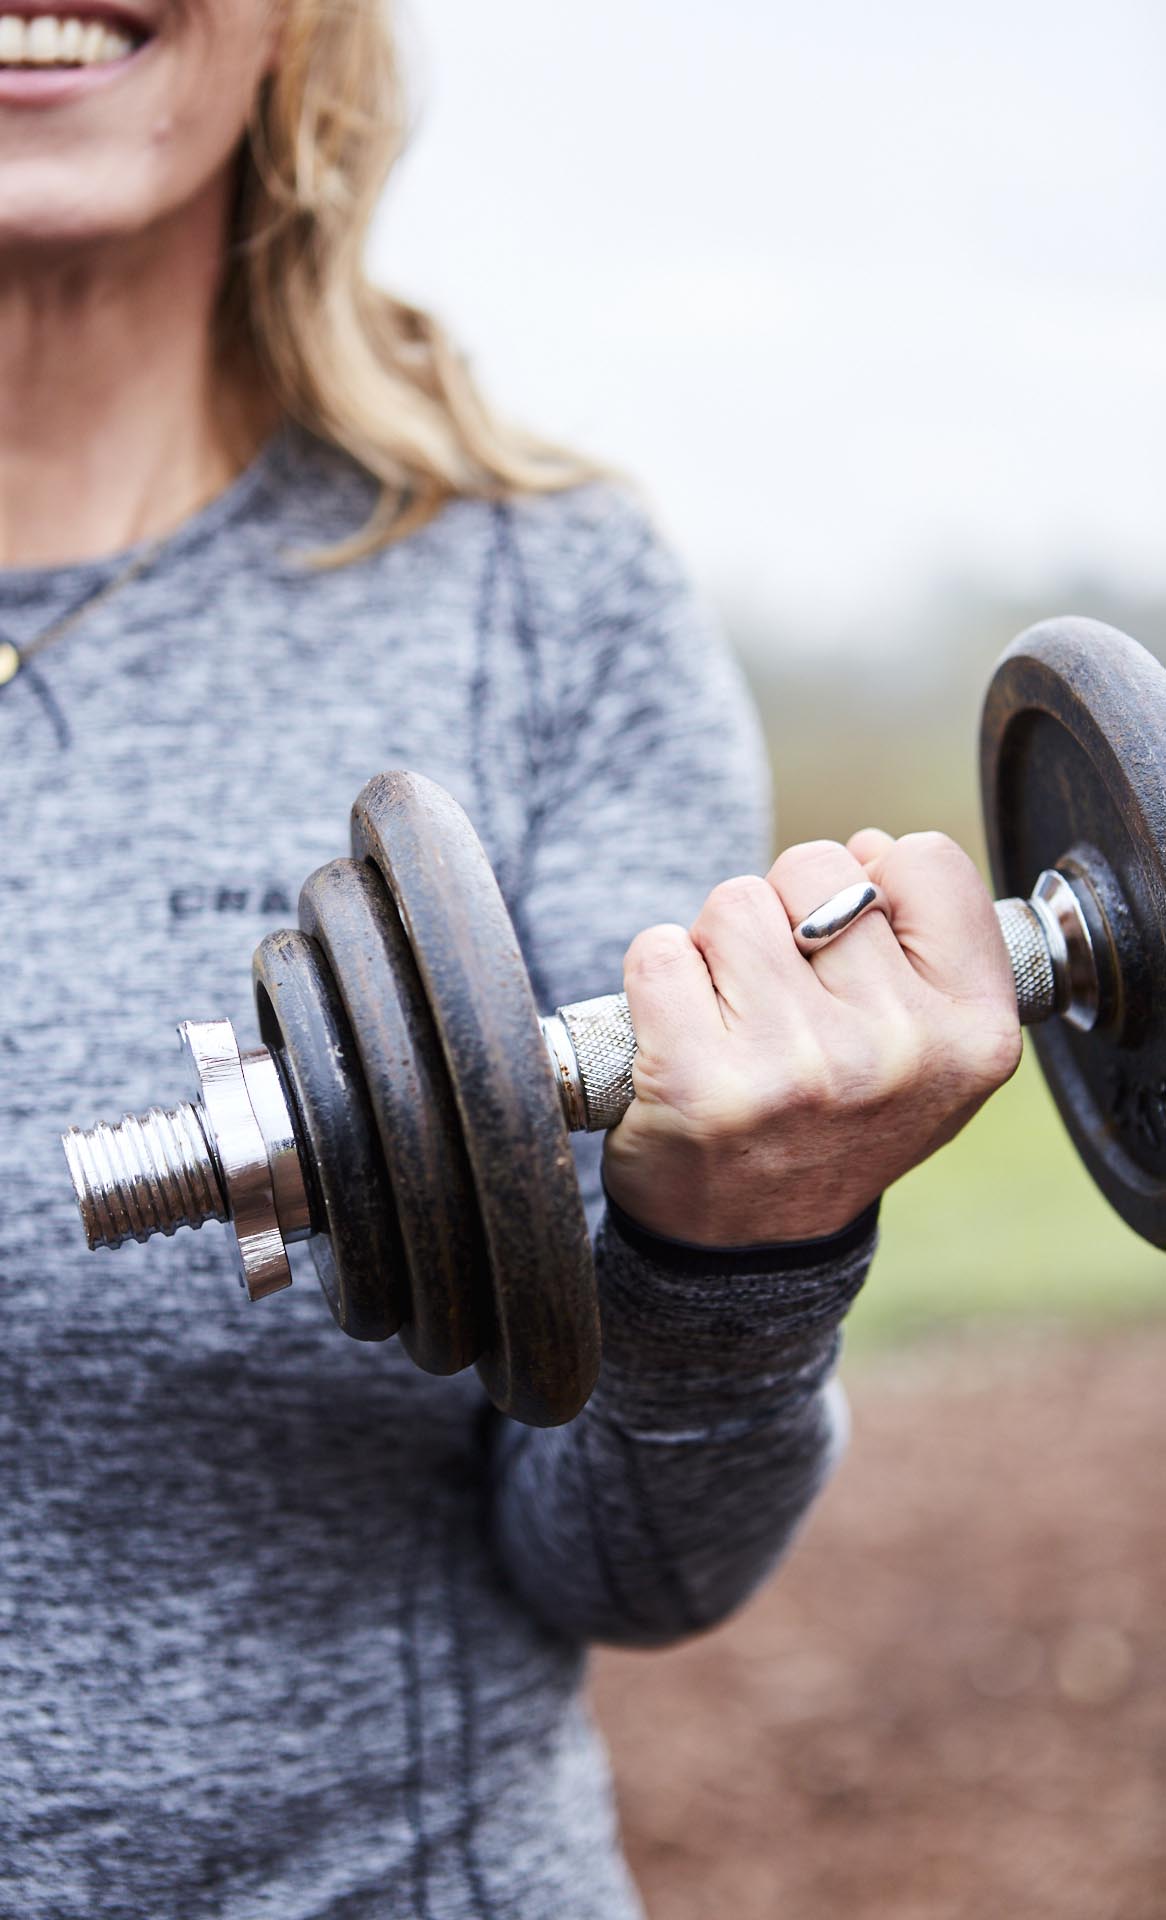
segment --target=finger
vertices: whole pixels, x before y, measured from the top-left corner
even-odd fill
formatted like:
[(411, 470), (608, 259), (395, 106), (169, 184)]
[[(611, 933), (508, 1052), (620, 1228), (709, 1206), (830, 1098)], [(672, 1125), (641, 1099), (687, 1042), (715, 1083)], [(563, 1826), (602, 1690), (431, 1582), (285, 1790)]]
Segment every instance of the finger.
[[(813, 956), (810, 964), (819, 984), (832, 994), (859, 1004), (885, 1001), (901, 979), (904, 959), (892, 928), (883, 912), (871, 912)], [(799, 924), (832, 894), (870, 877), (851, 851), (836, 842), (820, 841), (795, 846), (782, 854), (767, 877), (785, 905), (791, 923)]]
[(723, 1042), (725, 1028), (713, 983), (703, 957), (685, 928), (665, 923), (642, 932), (631, 944), (624, 959), (624, 985), (637, 1044), (636, 1093), (641, 1098), (669, 1067), (682, 1066), (686, 1055)]
[(847, 849), (870, 874), (873, 864), (883, 859), (895, 843), (893, 837), (881, 829), (871, 827), (858, 830), (847, 842)]
[(990, 894), (971, 858), (948, 836), (938, 833), (916, 833), (902, 837), (872, 863), (872, 877), (882, 885), (891, 901), (896, 935), (905, 954), (919, 976), (945, 993), (959, 999), (998, 998), (1005, 988), (1013, 993), (1012, 974)]
[(718, 996), (726, 1026), (738, 1019), (765, 1017), (769, 1026), (778, 1025), (804, 970), (794, 942), (789, 916), (777, 891), (759, 875), (742, 875), (722, 883), (710, 893), (692, 927), (692, 940), (701, 953)]

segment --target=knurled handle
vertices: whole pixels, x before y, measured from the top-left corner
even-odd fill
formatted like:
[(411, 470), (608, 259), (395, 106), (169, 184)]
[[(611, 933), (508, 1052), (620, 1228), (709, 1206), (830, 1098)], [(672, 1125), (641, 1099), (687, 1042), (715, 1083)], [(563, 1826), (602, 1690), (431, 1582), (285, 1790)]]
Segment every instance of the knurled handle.
[[(626, 998), (621, 992), (561, 1007), (543, 1026), (558, 1074), (568, 1126), (576, 1131), (599, 1132), (615, 1125), (630, 1105), (634, 1094), (632, 1072), (637, 1043)], [(1028, 900), (1008, 899), (996, 903), (996, 912), (1014, 974), (1020, 1023), (1024, 1026), (1042, 1021), (1058, 1010), (1057, 982), (1048, 935), (1039, 913)], [(565, 1030), (567, 1047), (556, 1027)]]
[(577, 1129), (592, 1132), (605, 1130), (615, 1125), (629, 1107), (634, 1096), (632, 1073), (637, 1044), (626, 995), (619, 993), (596, 998), (557, 1009), (557, 1016), (566, 1030), (577, 1068), (576, 1109), (582, 1117), (575, 1122)]
[(1017, 996), (1019, 1021), (1023, 1025), (1039, 1023), (1057, 1011), (1056, 976), (1047, 933), (1036, 911), (1028, 901), (1014, 898), (996, 902), (996, 913), (1012, 968)]

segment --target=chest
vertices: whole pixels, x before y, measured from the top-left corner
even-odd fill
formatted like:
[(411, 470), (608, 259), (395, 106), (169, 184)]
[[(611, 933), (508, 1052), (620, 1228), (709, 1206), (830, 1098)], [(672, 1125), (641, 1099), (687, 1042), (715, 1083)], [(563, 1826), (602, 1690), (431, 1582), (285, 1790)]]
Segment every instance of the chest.
[[(347, 851), (349, 808), (366, 779), (389, 766), (410, 766), (443, 783), (468, 808), (504, 877), (522, 845), (528, 799), (509, 754), (521, 756), (527, 688), (508, 677), (499, 640), (492, 674), (482, 674), (482, 637), (465, 594), (385, 602), (373, 620), (350, 586), (291, 588), (279, 608), (249, 609), (246, 582), (211, 582), (203, 605), (178, 592), (162, 620), (100, 624), (38, 662), (42, 686), (14, 684), (0, 698), (0, 940), (4, 987), (0, 1011), (0, 1314), (43, 1343), (42, 1310), (63, 1333), (67, 1324), (137, 1334), (145, 1292), (156, 1282), (168, 1295), (188, 1281), (235, 1285), (229, 1251), (218, 1229), (119, 1253), (118, 1290), (106, 1291), (80, 1236), (58, 1140), (61, 1130), (185, 1095), (175, 1029), (180, 1019), (229, 1017), (246, 1045), (258, 1040), (250, 983), (250, 955), (265, 932), (296, 923), (298, 888), (317, 865)], [(307, 1315), (331, 1335), (310, 1269), (279, 1312), (282, 1329)], [(214, 1348), (227, 1332), (200, 1316), (183, 1337)]]
[(132, 1100), (148, 1094), (177, 1019), (225, 1013), (251, 1032), (249, 955), (264, 932), (295, 922), (299, 885), (318, 864), (347, 851), (349, 807), (366, 779), (389, 766), (410, 766), (443, 783), (468, 808), (504, 876), (524, 833), (524, 796), (495, 741), (521, 742), (523, 689), (501, 675), (485, 681), (479, 639), (467, 609), (386, 606), (375, 621), (345, 593), (289, 592), (279, 609), (249, 614), (243, 584), (216, 587), (206, 606), (173, 605), (163, 632), (152, 623), (92, 634), (38, 661), (38, 684), (16, 682), (0, 701), (0, 919), (5, 985), (0, 1031), (6, 1036), (5, 1094), (11, 1102), (27, 1054), (21, 1104), (68, 1084), (73, 1105), (88, 1092)]

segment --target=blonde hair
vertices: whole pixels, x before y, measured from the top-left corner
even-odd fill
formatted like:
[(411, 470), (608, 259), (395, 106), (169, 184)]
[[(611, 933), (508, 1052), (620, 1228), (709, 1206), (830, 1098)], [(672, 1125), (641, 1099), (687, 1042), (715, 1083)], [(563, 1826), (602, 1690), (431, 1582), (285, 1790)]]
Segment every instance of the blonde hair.
[(594, 467), (501, 422), (488, 409), (463, 360), (433, 316), (370, 283), (363, 265), (368, 228), (385, 183), (404, 147), (408, 128), (401, 68), (388, 0), (285, 0), (278, 66), (261, 91), (244, 153), (220, 313), (225, 348), (250, 351), (282, 412), (353, 456), (381, 484), (378, 505), (364, 530), (326, 557), (337, 564), (411, 531), (456, 495), (499, 498), (512, 493), (559, 490), (594, 476)]

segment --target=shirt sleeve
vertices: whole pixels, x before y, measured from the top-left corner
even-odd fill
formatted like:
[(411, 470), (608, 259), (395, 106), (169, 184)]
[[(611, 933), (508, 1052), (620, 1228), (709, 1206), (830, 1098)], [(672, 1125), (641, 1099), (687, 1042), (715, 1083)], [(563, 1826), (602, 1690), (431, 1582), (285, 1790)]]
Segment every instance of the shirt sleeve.
[[(837, 1457), (845, 1424), (844, 1404), (833, 1380), (842, 1316), (863, 1281), (876, 1243), (873, 1219), (830, 1241), (707, 1260), (641, 1233), (602, 1203), (599, 1138), (576, 1142), (581, 1181), (593, 1224), (603, 1337), (601, 1380), (586, 1409), (566, 1427), (542, 1432), (499, 1421), (494, 1434), (493, 1537), (511, 1582), (547, 1626), (569, 1637), (655, 1645), (709, 1626), (740, 1604), (781, 1557)], [(663, 920), (691, 922), (710, 887), (734, 873), (764, 871), (769, 861), (770, 803), (763, 739), (739, 674), (710, 617), (642, 513), (613, 490), (592, 489), (555, 513), (547, 501), (512, 510), (504, 525), (525, 643), (539, 663), (527, 762), (531, 770), (530, 826), (510, 900), (540, 1003), (548, 1007), (618, 988), (625, 948), (639, 929)]]

